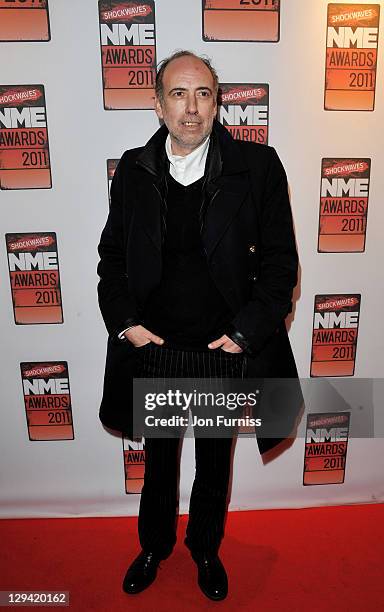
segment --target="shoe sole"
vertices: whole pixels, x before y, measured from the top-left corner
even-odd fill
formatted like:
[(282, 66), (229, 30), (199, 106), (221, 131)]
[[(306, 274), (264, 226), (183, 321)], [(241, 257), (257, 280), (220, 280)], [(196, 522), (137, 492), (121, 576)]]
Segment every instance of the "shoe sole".
[(152, 585), (155, 580), (157, 576), (157, 574), (156, 574), (151, 581), (147, 583), (144, 587), (138, 589), (132, 590), (127, 590), (124, 586), (122, 587), (124, 592), (128, 594), (138, 594), (142, 592)]
[(204, 595), (211, 600), (216, 601), (220, 601), (226, 598), (228, 594), (228, 590), (224, 595), (220, 596), (213, 596), (206, 591), (201, 585), (202, 584), (198, 583), (201, 590)]

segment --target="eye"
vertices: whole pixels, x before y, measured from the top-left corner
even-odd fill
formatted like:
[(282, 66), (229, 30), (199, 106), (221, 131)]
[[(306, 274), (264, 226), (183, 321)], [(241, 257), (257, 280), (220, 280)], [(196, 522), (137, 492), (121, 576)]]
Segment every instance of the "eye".
[(183, 91), (175, 91), (174, 94), (175, 97), (182, 97), (184, 93)]

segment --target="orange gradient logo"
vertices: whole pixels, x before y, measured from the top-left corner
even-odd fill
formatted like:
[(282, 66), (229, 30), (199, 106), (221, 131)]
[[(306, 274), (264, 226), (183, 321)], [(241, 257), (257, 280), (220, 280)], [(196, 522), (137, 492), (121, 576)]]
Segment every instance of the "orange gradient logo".
[(44, 85), (27, 85), (23, 86), (0, 86), (0, 189), (35, 189), (52, 188), (51, 176), (46, 105), (45, 106)]
[(322, 163), (321, 176), (318, 245), (318, 252), (364, 252), (365, 246), (371, 166), (371, 160), (367, 158), (323, 158)]
[(50, 30), (48, 4), (48, 0), (0, 0), (0, 41), (14, 41), (18, 42), (27, 41), (31, 42), (36, 41), (50, 41)]
[(252, 84), (224, 83), (220, 84), (218, 100), (218, 119), (223, 126), (228, 130), (235, 139), (249, 141), (264, 144), (268, 144), (269, 104), (269, 84)]
[(68, 365), (66, 361), (57, 362), (24, 362), (20, 364), (25, 407), (29, 436), (29, 440), (74, 440), (71, 400), (68, 370)]
[(215, 41), (221, 41), (270, 42), (278, 42), (280, 37), (280, 0), (202, 0), (202, 20), (203, 40), (208, 42)]
[(123, 451), (124, 459), (125, 481), (125, 490), (127, 494), (140, 494), (144, 483), (145, 457), (145, 453), (144, 438), (140, 441), (133, 441), (123, 437)]
[(377, 53), (379, 33), (380, 5), (376, 4), (337, 4), (328, 4), (327, 27), (325, 89), (324, 106), (325, 110), (359, 110), (370, 111), (374, 110), (376, 79)]
[(350, 412), (339, 412), (337, 413), (328, 413), (308, 414), (307, 419), (305, 453), (303, 479), (303, 485), (340, 484), (344, 482), (345, 474), (347, 448), (349, 435)]
[(108, 110), (129, 109), (154, 109), (154, 92), (156, 68), (156, 45), (155, 12), (154, 0), (149, 0), (145, 2), (124, 2), (113, 0), (99, 0), (99, 12), (101, 55), (104, 99), (104, 108)]
[(311, 377), (325, 377), (350, 376), (354, 375), (361, 300), (361, 294), (339, 294), (335, 295), (315, 295), (312, 341), (311, 368), (310, 373)]
[(63, 323), (63, 317), (56, 233), (36, 233), (34, 234), (6, 234), (6, 242), (15, 324), (26, 324)]

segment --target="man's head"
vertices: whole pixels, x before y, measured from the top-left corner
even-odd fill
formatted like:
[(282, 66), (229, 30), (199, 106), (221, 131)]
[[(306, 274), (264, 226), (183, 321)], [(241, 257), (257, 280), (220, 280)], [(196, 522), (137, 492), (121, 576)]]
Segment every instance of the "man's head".
[(177, 155), (186, 155), (195, 149), (205, 140), (212, 130), (212, 126), (217, 110), (218, 76), (208, 60), (200, 57), (188, 51), (179, 51), (163, 61), (157, 74), (156, 83), (155, 110), (159, 118), (163, 120), (168, 128), (171, 139), (173, 153)]

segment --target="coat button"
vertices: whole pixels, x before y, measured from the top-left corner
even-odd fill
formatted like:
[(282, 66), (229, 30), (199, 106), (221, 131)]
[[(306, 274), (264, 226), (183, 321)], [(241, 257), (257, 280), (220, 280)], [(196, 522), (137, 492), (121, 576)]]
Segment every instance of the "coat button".
[(249, 252), (254, 253), (256, 252), (256, 247), (255, 245), (251, 245), (249, 248)]

